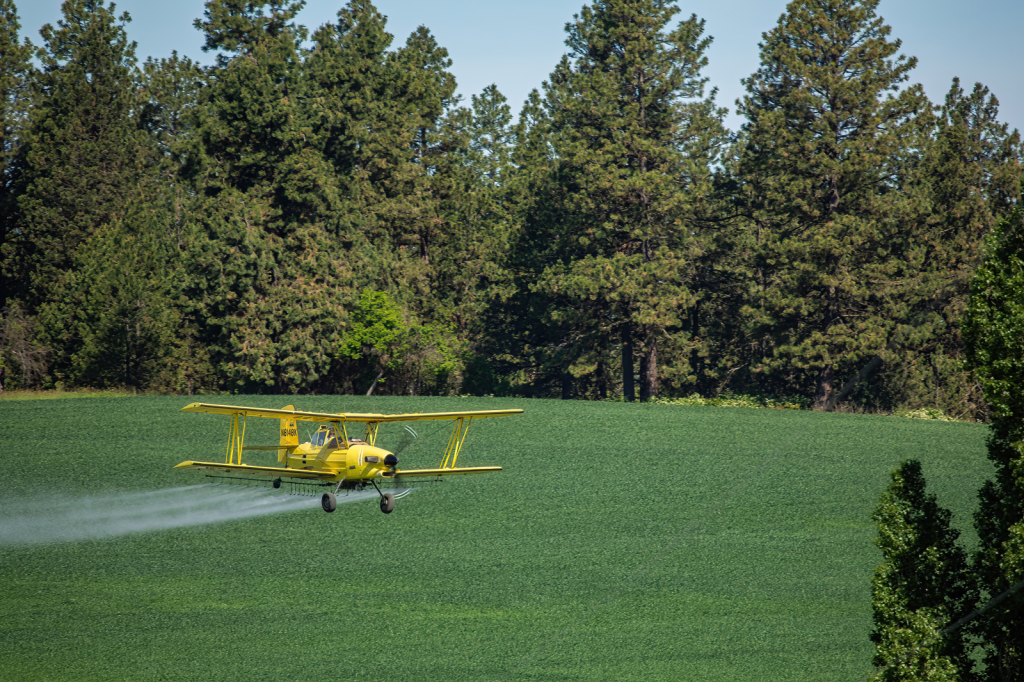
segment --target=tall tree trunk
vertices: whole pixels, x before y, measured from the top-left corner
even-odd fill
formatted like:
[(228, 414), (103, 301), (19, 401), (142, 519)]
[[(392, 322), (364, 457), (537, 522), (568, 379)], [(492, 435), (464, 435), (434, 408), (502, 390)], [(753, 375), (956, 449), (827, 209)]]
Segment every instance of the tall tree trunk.
[(384, 375), (386, 370), (385, 368), (381, 368), (375, 379), (372, 382), (367, 391), (365, 395), (370, 397), (373, 393), (375, 388), (379, 381)]
[[(597, 363), (597, 378), (596, 391), (598, 400), (606, 400), (608, 395), (606, 369), (604, 361), (602, 360)], [(2, 391), (2, 386), (0, 386), (0, 391)]]
[(623, 394), (626, 401), (631, 402), (635, 401), (634, 372), (633, 346), (632, 331), (628, 324), (622, 328), (621, 336), (622, 346), (622, 365), (623, 387)]
[(641, 382), (640, 391), (640, 401), (646, 401), (657, 396), (658, 389), (657, 352), (656, 340), (652, 333), (648, 338), (646, 345), (645, 351), (641, 359), (640, 378)]
[(815, 397), (815, 408), (823, 410), (827, 409), (832, 392), (832, 387), (834, 376), (834, 370), (832, 365), (828, 363), (821, 371), (819, 375), (818, 384)]

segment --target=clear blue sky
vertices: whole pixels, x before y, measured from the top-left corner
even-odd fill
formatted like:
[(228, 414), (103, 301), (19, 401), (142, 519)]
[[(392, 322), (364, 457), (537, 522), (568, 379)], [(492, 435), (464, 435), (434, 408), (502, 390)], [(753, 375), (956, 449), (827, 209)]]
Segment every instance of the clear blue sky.
[[(388, 17), (388, 28), (399, 46), (418, 25), (425, 25), (450, 53), (460, 92), (466, 100), (494, 82), (516, 112), (531, 89), (540, 87), (564, 51), (564, 26), (583, 5), (583, 0), (521, 0), (515, 3), (486, 0), (376, 0), (377, 8)], [(911, 79), (922, 84), (932, 102), (940, 103), (957, 75), (968, 92), (976, 81), (987, 85), (1000, 101), (1000, 119), (1024, 132), (1024, 0), (979, 0), (969, 3), (946, 0), (882, 0), (877, 11), (892, 28), (891, 38), (902, 39), (902, 52), (919, 60)], [(743, 94), (740, 80), (758, 68), (761, 33), (772, 28), (785, 9), (785, 0), (720, 0), (708, 3), (683, 2), (678, 3), (683, 17), (695, 13), (706, 20), (706, 33), (714, 37), (705, 74), (719, 91), (718, 103), (735, 111), (735, 100)], [(138, 42), (138, 57), (167, 57), (173, 49), (207, 65), (213, 59), (201, 51), (202, 35), (191, 23), (203, 14), (204, 0), (122, 0), (116, 3), (118, 13), (127, 10), (134, 21), (128, 25), (129, 38)], [(39, 44), (39, 28), (60, 18), (61, 0), (16, 0), (24, 36)], [(298, 20), (312, 30), (334, 19), (344, 0), (309, 0)], [(732, 112), (726, 123), (735, 130), (742, 121)]]

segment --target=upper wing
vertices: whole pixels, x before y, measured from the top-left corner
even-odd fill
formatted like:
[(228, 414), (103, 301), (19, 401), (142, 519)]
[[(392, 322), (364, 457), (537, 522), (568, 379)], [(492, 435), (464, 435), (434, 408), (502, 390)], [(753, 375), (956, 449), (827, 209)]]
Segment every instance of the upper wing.
[(237, 415), (274, 418), (278, 419), (285, 418), (291, 418), (301, 421), (344, 421), (344, 415), (337, 414), (317, 413), (292, 410), (273, 409), (198, 403), (191, 403), (180, 411), (198, 412), (229, 415)]
[(289, 417), (299, 421), (330, 422), (370, 422), (377, 423), (407, 421), (444, 420), (467, 418), (502, 417), (523, 413), (522, 409), (471, 411), (430, 413), (392, 414), (394, 415), (362, 413), (319, 413), (290, 410), (259, 408), (198, 403), (192, 403), (183, 408), (182, 411), (275, 418), (279, 419)]

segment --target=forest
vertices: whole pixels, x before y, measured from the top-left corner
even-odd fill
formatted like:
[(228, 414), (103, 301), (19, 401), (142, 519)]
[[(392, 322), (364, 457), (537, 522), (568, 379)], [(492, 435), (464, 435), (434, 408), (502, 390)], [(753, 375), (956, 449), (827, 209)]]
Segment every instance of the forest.
[(478, 395), (628, 400), (737, 394), (781, 397), (820, 409), (879, 410), (934, 408), (959, 419), (987, 418), (981, 382), (968, 370), (963, 325), (986, 236), (1012, 216), (1020, 201), (1023, 147), (1018, 132), (1000, 122), (997, 97), (983, 84), (952, 82), (943, 102), (930, 102), (912, 76), (916, 64), (877, 13), (878, 0), (792, 0), (774, 27), (765, 27), (758, 69), (743, 81), (740, 130), (725, 128), (726, 109), (707, 77), (705, 22), (662, 0), (601, 0), (584, 6), (566, 26), (566, 54), (523, 104), (518, 117), (495, 86), (461, 100), (446, 49), (422, 26), (401, 42), (387, 32), (386, 18), (367, 0), (342, 5), (335, 23), (310, 30), (294, 21), (303, 1), (210, 0), (194, 25), (204, 33), (210, 66), (179, 57), (139, 60), (128, 16), (102, 0), (66, 0), (61, 21), (43, 28), (39, 46), (20, 39), (14, 0), (0, 0), (2, 130), (0, 388), (120, 387), (155, 393)]

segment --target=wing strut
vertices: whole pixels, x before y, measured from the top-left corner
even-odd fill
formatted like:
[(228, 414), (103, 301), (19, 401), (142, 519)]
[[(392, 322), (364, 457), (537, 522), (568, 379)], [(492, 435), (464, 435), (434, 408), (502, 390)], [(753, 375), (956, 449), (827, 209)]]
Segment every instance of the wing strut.
[(242, 464), (242, 452), (244, 440), (246, 418), (244, 414), (235, 413), (231, 415), (231, 424), (229, 432), (229, 438), (225, 462), (227, 464)]
[(366, 430), (363, 441), (374, 447), (380, 424), (380, 422), (366, 422)]
[(467, 433), (472, 417), (467, 418), (461, 417), (456, 420), (450, 439), (440, 466), (442, 469), (455, 467), (456, 462)]

